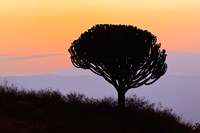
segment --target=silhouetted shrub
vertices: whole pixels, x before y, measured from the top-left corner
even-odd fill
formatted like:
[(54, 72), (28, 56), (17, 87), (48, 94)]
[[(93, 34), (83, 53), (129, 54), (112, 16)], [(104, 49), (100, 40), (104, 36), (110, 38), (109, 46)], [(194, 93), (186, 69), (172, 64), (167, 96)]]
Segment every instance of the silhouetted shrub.
[(182, 121), (180, 116), (172, 112), (172, 109), (165, 108), (160, 105), (152, 104), (144, 98), (139, 98), (135, 95), (131, 96), (126, 99), (127, 105), (126, 109), (120, 111), (117, 107), (117, 100), (114, 98), (107, 97), (100, 99), (89, 98), (82, 94), (72, 93), (66, 95), (62, 95), (59, 91), (45, 90), (36, 91), (30, 90), (29, 91), (17, 89), (17, 87), (11, 86), (0, 86), (0, 132), (4, 133), (5, 132), (19, 133), (23, 132), (30, 133), (60, 133), (73, 132), (77, 133), (81, 132), (86, 133), (91, 132), (100, 133), (104, 132), (115, 133), (121, 133), (119, 132), (128, 133), (136, 132), (173, 133), (200, 133), (199, 124), (193, 125), (190, 123), (186, 123)]
[(195, 123), (195, 125), (193, 125), (194, 131), (198, 133), (200, 132), (200, 123)]

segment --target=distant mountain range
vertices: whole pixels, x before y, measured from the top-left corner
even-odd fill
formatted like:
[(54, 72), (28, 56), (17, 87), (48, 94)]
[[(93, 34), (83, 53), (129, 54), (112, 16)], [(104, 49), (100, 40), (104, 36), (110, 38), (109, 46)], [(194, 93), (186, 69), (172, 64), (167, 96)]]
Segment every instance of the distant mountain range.
[[(177, 113), (183, 117), (186, 121), (190, 121), (194, 123), (196, 122), (200, 122), (200, 76), (175, 76), (165, 75), (158, 80), (158, 81), (153, 84), (148, 86), (144, 86), (134, 89), (128, 91), (126, 96), (130, 96), (134, 94), (140, 97), (144, 97), (150, 101), (148, 102), (155, 103), (161, 103), (165, 107), (171, 108)], [(46, 89), (58, 90), (64, 94), (71, 92), (75, 92), (82, 93), (89, 97), (98, 98), (102, 98), (106, 96), (109, 97), (117, 97), (117, 93), (113, 86), (107, 82), (101, 77), (93, 74), (88, 71), (85, 76), (82, 72), (82, 76), (78, 75), (81, 73), (73, 73), (69, 76), (64, 76), (56, 74), (35, 75), (31, 76), (0, 77), (0, 82), (3, 83), (5, 79), (8, 81), (8, 85), (12, 83), (19, 87), (22, 87), (26, 89), (32, 89), (36, 90), (43, 89), (48, 88)], [(71, 72), (73, 70), (68, 70)]]

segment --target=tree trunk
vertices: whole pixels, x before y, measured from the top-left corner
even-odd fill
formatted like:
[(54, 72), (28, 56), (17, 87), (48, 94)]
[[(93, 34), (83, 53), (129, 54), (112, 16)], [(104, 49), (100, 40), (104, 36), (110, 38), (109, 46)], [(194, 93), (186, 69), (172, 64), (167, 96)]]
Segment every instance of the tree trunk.
[(121, 109), (125, 109), (125, 92), (121, 91), (118, 91), (118, 108)]

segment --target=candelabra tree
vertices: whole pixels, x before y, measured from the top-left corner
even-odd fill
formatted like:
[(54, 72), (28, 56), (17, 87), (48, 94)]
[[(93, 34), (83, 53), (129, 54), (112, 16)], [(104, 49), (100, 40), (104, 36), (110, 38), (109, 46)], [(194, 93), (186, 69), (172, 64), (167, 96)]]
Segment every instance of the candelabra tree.
[(167, 69), (167, 65), (165, 62), (167, 54), (165, 50), (160, 50), (161, 44), (157, 43), (157, 39), (155, 35), (151, 34), (149, 31), (140, 29), (136, 27), (129, 25), (123, 25), (101, 24), (97, 24), (83, 33), (81, 35), (78, 39), (73, 41), (68, 51), (69, 51), (73, 65), (78, 68), (89, 69), (96, 74), (103, 77), (107, 81), (114, 86), (118, 93), (118, 107), (122, 109), (125, 108), (125, 93), (130, 89), (139, 87), (143, 85), (149, 85), (153, 83), (157, 80), (163, 75), (164, 75)]

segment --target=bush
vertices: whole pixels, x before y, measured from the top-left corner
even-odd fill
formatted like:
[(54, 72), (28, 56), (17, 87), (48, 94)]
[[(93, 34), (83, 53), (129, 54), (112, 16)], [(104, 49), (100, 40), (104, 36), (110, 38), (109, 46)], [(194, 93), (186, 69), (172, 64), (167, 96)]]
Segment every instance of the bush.
[(122, 111), (118, 109), (117, 104), (117, 100), (112, 97), (107, 97), (100, 99), (89, 98), (82, 94), (74, 93), (73, 92), (65, 95), (66, 96), (62, 95), (59, 91), (53, 91), (50, 89), (41, 90), (37, 91), (33, 90), (18, 89), (17, 87), (13, 85), (9, 86), (6, 84), (0, 86), (0, 108), (1, 106), (0, 115), (0, 132), (15, 132), (13, 133), (24, 132), (28, 133), (37, 132), (51, 133), (80, 132), (122, 132), (126, 133), (131, 132), (148, 132), (150, 131), (156, 133), (164, 132), (173, 133), (179, 132), (184, 133), (200, 133), (200, 126), (199, 122), (194, 125), (182, 121), (181, 117), (174, 113), (172, 109), (165, 108), (160, 104), (157, 105), (150, 102), (144, 98), (140, 98), (135, 95), (130, 96), (126, 100), (126, 108)]

